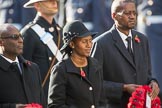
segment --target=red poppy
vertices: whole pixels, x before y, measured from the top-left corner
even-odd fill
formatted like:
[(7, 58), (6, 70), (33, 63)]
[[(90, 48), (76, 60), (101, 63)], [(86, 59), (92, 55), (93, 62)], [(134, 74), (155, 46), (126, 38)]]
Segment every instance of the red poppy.
[[(129, 99), (129, 104), (128, 102), (127, 108), (145, 108), (146, 106), (145, 107), (146, 101), (146, 94), (151, 92), (152, 91), (150, 87), (146, 85), (142, 86), (141, 86), (136, 89), (132, 94), (132, 95)], [(159, 97), (154, 98), (156, 99), (151, 100), (151, 108), (160, 108), (161, 106), (161, 102)]]
[(159, 97), (156, 97), (155, 99), (150, 102), (152, 102), (151, 107), (152, 108), (161, 108), (160, 105), (161, 107), (161, 102)]
[(135, 41), (138, 43), (140, 43), (140, 39), (136, 34), (135, 39)]
[(26, 60), (26, 65), (31, 66), (31, 61)]
[(82, 68), (80, 68), (80, 73), (82, 77), (85, 77), (86, 75)]

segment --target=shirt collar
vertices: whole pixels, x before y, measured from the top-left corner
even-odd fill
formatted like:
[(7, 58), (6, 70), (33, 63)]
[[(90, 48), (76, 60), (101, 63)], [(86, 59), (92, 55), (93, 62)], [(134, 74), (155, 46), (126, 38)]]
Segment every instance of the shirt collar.
[(54, 18), (53, 19), (52, 24), (49, 24), (48, 21), (41, 16), (38, 15), (34, 20), (34, 21), (32, 22), (37, 23), (42, 26), (45, 27), (51, 27), (51, 26), (55, 27), (57, 25)]
[(2, 57), (10, 63), (17, 62), (15, 63), (19, 63), (17, 56), (16, 59), (14, 61), (10, 59), (5, 57), (6, 56), (1, 55)]
[(121, 32), (116, 28), (119, 34), (123, 41), (125, 41), (129, 35), (129, 37), (133, 38), (132, 37), (132, 34), (130, 29), (129, 32), (128, 36), (123, 33)]

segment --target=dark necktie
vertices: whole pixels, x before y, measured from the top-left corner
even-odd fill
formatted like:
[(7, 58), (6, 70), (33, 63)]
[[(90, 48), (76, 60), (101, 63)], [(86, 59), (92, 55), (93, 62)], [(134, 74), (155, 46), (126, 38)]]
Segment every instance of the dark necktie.
[(132, 40), (131, 42), (131, 37), (127, 37), (127, 39), (126, 39), (128, 43), (128, 45), (127, 49), (129, 53), (133, 59), (134, 60), (133, 52), (132, 51), (131, 44)]
[(13, 62), (12, 65), (12, 67), (14, 71), (19, 73), (20, 75), (21, 73), (21, 72), (18, 66), (18, 63), (17, 62)]

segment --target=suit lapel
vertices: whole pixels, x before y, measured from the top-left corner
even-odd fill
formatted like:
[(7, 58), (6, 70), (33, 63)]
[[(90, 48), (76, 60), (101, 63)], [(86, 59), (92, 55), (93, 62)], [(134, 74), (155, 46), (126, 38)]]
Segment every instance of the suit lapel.
[(126, 60), (135, 68), (135, 64), (131, 56), (127, 50), (119, 34), (115, 28), (114, 26), (112, 29), (112, 36), (116, 47)]
[(28, 101), (32, 99), (30, 98), (31, 96), (30, 90), (31, 91), (29, 88), (29, 84), (28, 86), (27, 81), (31, 80), (26, 78), (31, 77), (27, 75), (31, 72), (28, 71), (30, 71), (27, 67), (26, 62), (25, 64), (25, 59), (24, 59), (20, 56), (19, 55), (19, 60), (22, 72), (22, 77), (24, 89), (28, 102), (30, 102)]
[[(137, 36), (137, 35), (132, 29), (133, 41), (133, 47), (134, 59), (136, 66), (141, 63), (137, 63), (140, 62), (140, 59), (141, 55), (140, 57), (141, 53), (140, 49), (141, 47), (140, 46), (141, 44), (137, 42), (136, 43), (135, 36)], [(139, 37), (138, 36), (138, 38), (139, 38)]]

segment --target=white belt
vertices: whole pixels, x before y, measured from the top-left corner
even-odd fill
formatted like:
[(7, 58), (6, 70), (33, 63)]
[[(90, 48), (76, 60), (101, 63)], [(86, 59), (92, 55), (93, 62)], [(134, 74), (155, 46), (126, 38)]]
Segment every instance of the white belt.
[(160, 23), (161, 25), (162, 21), (162, 15), (154, 15), (152, 16), (146, 16), (146, 23), (149, 24), (159, 24)]
[(86, 27), (87, 28), (90, 30), (93, 30), (94, 26), (93, 28), (93, 23), (91, 22), (83, 22), (83, 23)]
[(36, 24), (31, 27), (37, 34), (40, 38), (43, 43), (46, 44), (53, 54), (54, 55), (55, 55), (58, 61), (61, 61), (63, 56), (62, 54), (53, 40), (53, 36), (49, 33), (45, 31), (42, 27), (37, 24)]

